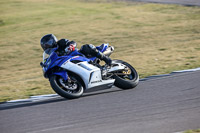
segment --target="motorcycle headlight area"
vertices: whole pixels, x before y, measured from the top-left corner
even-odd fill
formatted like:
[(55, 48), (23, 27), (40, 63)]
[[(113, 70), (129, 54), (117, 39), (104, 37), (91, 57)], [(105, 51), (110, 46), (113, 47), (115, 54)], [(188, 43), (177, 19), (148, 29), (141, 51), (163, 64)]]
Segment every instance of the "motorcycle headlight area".
[(48, 59), (45, 63), (45, 68), (49, 68), (48, 67), (51, 63), (51, 59)]

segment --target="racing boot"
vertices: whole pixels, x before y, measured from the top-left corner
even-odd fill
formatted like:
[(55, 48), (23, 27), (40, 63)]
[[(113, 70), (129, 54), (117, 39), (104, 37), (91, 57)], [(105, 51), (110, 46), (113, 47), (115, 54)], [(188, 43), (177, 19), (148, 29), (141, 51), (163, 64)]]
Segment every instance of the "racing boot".
[(111, 58), (110, 58), (99, 51), (97, 55), (97, 59), (98, 57), (99, 59), (104, 61), (108, 66), (111, 66), (112, 62)]
[(80, 50), (80, 52), (87, 56), (88, 55), (89, 55), (99, 58), (101, 60), (105, 61), (106, 64), (110, 66), (111, 66), (112, 61), (109, 57), (105, 55), (97, 49), (96, 48), (93, 44), (86, 44), (82, 46)]

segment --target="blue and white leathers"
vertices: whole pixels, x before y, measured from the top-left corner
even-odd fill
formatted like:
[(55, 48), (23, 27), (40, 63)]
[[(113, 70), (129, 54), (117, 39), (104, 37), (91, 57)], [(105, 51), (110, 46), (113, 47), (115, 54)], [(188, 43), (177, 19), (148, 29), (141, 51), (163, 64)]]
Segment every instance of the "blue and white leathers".
[[(57, 48), (53, 48), (55, 49), (52, 49), (50, 54), (48, 58), (47, 55), (44, 51), (43, 56), (43, 69), (44, 75), (46, 78), (50, 78), (51, 76), (56, 75), (61, 76), (66, 82), (68, 79), (68, 72), (70, 72), (74, 73), (80, 77), (83, 81), (85, 85), (85, 89), (87, 89), (95, 87), (104, 85), (113, 84), (115, 80), (115, 79), (102, 80), (102, 78), (101, 69), (89, 63), (90, 62), (95, 60), (96, 58), (97, 57), (93, 57), (89, 59), (87, 58), (76, 50), (70, 53), (69, 55), (65, 56), (58, 56), (56, 52)], [(103, 52), (107, 49), (108, 45), (109, 44), (104, 44), (96, 48), (100, 51)], [(62, 68), (58, 70), (60, 71), (55, 71), (56, 69), (57, 68)]]

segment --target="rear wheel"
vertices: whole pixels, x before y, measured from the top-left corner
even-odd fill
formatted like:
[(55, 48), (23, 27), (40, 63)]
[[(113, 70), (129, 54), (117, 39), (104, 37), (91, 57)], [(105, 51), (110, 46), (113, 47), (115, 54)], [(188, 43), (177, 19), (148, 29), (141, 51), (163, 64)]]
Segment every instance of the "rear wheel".
[(84, 90), (83, 86), (82, 86), (81, 82), (78, 81), (78, 78), (74, 77), (69, 77), (71, 78), (67, 80), (69, 81), (63, 81), (65, 80), (61, 77), (57, 75), (53, 75), (50, 79), (50, 82), (51, 86), (55, 92), (61, 96), (66, 98), (69, 99), (79, 98), (83, 94)]
[(113, 77), (115, 80), (114, 85), (122, 89), (131, 89), (137, 86), (139, 82), (139, 76), (136, 70), (129, 64), (128, 63), (121, 60), (113, 60), (113, 64), (116, 63), (120, 63), (124, 65), (125, 65), (125, 69), (123, 70), (117, 71), (116, 74), (115, 72)]

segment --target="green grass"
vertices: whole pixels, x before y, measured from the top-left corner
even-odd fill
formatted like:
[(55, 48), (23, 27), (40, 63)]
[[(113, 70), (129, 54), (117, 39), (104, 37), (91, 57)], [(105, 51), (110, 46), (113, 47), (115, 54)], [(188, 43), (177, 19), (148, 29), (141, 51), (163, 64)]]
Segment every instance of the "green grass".
[(200, 66), (200, 7), (187, 7), (176, 5), (149, 4), (130, 2), (115, 2), (104, 0), (28, 0), (8, 0), (6, 1), (0, 1), (0, 71), (0, 101), (4, 101), (13, 99), (26, 98), (32, 95), (54, 93), (51, 88), (47, 79), (43, 78), (42, 70), (39, 65), (42, 58), (42, 50), (39, 43), (41, 37), (46, 34), (51, 33), (55, 34), (59, 39), (66, 38), (77, 41), (79, 49), (82, 44), (91, 43), (97, 45), (108, 42), (115, 47), (115, 51), (111, 57), (114, 59), (121, 59), (130, 63), (136, 68), (139, 73), (141, 78), (151, 75), (163, 74), (171, 72), (175, 70), (195, 68)]
[(198, 130), (190, 130), (183, 132), (186, 133), (200, 133), (200, 129), (196, 129)]

